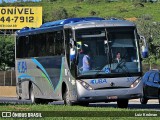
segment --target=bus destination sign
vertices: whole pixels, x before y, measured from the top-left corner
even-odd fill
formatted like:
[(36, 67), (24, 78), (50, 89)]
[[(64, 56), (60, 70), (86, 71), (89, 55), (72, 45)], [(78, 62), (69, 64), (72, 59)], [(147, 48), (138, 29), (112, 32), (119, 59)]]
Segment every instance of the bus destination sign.
[(0, 29), (20, 29), (27, 26), (28, 27), (40, 27), (40, 26), (42, 23), (42, 7), (0, 7)]

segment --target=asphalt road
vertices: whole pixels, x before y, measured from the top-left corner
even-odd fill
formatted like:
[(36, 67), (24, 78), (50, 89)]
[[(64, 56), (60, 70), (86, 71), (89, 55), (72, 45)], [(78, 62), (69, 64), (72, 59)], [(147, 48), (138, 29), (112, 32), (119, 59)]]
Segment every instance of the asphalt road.
[[(129, 103), (128, 108), (131, 109), (144, 110), (142, 109), (150, 110), (154, 110), (158, 111), (156, 110), (160, 111), (160, 107), (159, 103), (157, 99), (155, 100), (149, 100), (147, 104), (148, 105), (141, 105), (139, 99), (133, 99), (135, 100), (130, 100)], [(17, 100), (17, 98), (4, 98), (0, 97), (0, 103), (3, 104), (9, 103), (12, 104), (31, 104), (31, 101), (29, 100)], [(91, 103), (90, 102), (89, 107), (106, 107), (106, 108), (108, 107), (117, 108), (117, 104), (116, 102), (112, 102), (108, 103), (100, 102), (102, 103)], [(59, 102), (54, 102), (48, 104), (57, 105), (63, 105), (63, 101), (57, 101)]]

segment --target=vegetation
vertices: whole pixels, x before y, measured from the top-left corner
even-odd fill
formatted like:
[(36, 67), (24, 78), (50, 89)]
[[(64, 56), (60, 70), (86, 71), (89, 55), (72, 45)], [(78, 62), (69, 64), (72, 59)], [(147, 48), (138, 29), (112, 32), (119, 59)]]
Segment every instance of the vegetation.
[[(89, 119), (94, 120), (101, 119), (99, 120), (110, 119), (121, 119), (128, 120), (129, 118), (131, 119), (135, 119), (135, 113), (151, 113), (159, 115), (158, 111), (144, 110), (126, 109), (122, 109), (110, 107), (91, 107), (73, 106), (55, 105), (13, 105), (9, 104), (5, 105), (6, 104), (1, 104), (0, 107), (0, 111), (10, 111), (15, 112), (17, 111), (21, 113), (26, 111), (35, 113), (39, 111), (42, 115), (47, 116), (53, 116), (51, 117), (46, 117), (45, 119), (49, 119), (54, 120), (52, 119), (65, 120), (85, 120)], [(156, 120), (159, 118), (157, 117), (138, 117), (139, 120), (143, 120), (148, 119)], [(69, 111), (68, 114), (69, 114), (68, 117), (63, 117), (62, 116), (67, 115), (67, 111)], [(50, 111), (50, 113), (46, 114), (46, 112), (41, 112), (43, 111)], [(92, 117), (94, 116), (102, 116), (100, 117)], [(125, 117), (118, 117), (120, 116), (127, 116)], [(106, 117), (108, 116), (114, 116), (112, 117)], [(59, 116), (60, 117), (53, 117), (55, 116)], [(69, 116), (73, 116), (74, 117), (69, 117)], [(39, 117), (38, 119), (40, 119)], [(41, 118), (43, 119), (45, 118)], [(92, 114), (93, 113), (95, 114)]]
[(62, 9), (62, 13), (65, 12), (69, 15), (65, 16), (66, 18), (70, 17), (74, 15), (74, 17), (78, 17), (93, 16), (90, 14), (92, 10), (93, 11), (97, 14), (93, 15), (105, 18), (113, 17), (124, 18), (129, 18), (134, 17), (138, 18), (142, 16), (143, 15), (148, 14), (152, 16), (154, 21), (160, 21), (159, 10), (160, 4), (159, 2), (155, 3), (149, 3), (151, 2), (146, 3), (142, 2), (136, 2), (142, 0), (135, 0), (135, 2), (131, 2), (131, 0), (120, 0), (117, 2), (108, 2), (108, 0), (51, 0), (42, 0), (42, 2), (24, 2), (6, 3), (0, 4), (0, 7), (9, 6), (42, 6), (43, 8), (43, 15), (46, 17), (43, 17), (44, 22), (55, 20), (62, 19), (59, 15), (52, 16), (53, 12), (60, 8), (63, 8), (67, 11), (63, 11)]
[[(145, 36), (148, 42), (149, 46), (149, 58), (144, 60), (144, 63), (150, 64), (151, 68), (153, 63), (155, 64), (159, 64), (160, 66), (160, 17), (159, 13), (160, 3), (158, 2), (152, 2), (156, 0), (43, 0), (40, 2), (23, 2), (23, 0), (19, 0), (22, 2), (8, 3), (3, 2), (0, 6), (0, 7), (9, 6), (42, 6), (43, 8), (43, 23), (45, 22), (62, 19), (66, 18), (77, 17), (95, 16), (102, 17), (108, 19), (112, 17), (116, 17), (116, 18), (133, 20), (137, 25), (138, 26), (138, 30), (140, 34)], [(0, 41), (2, 41), (2, 37), (0, 37)], [(118, 2), (113, 2), (113, 1), (117, 1)], [(4, 38), (7, 39), (9, 38)]]
[[(143, 15), (143, 17), (142, 15), (140, 19), (139, 17), (139, 19), (136, 23), (138, 27), (139, 32), (142, 36), (143, 34), (147, 40), (148, 44), (149, 52), (149, 57), (146, 59), (144, 59), (144, 63), (148, 63), (150, 65), (150, 69), (154, 68), (153, 66), (152, 68), (152, 64), (155, 64), (160, 65), (160, 22), (154, 22), (153, 18), (149, 15)], [(155, 68), (157, 68), (159, 67), (160, 70), (160, 66), (159, 66)]]
[(6, 70), (10, 68), (8, 67), (14, 67), (14, 57), (15, 59), (14, 54), (14, 37), (10, 35), (7, 35), (3, 36), (5, 35), (0, 35), (0, 70)]

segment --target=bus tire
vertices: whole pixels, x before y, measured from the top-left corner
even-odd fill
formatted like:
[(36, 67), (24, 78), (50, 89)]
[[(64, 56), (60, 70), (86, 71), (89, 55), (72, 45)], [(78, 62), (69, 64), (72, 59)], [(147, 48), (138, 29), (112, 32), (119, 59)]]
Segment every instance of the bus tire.
[(118, 101), (117, 99), (117, 104), (118, 108), (127, 108), (128, 106), (128, 99), (119, 99)]
[(65, 106), (66, 105), (74, 106), (73, 105), (75, 104), (73, 102), (69, 100), (69, 93), (67, 89), (63, 96)]
[(38, 100), (37, 98), (36, 100), (33, 89), (33, 85), (31, 85), (29, 92), (29, 99), (30, 99), (32, 104), (40, 103), (38, 101)]

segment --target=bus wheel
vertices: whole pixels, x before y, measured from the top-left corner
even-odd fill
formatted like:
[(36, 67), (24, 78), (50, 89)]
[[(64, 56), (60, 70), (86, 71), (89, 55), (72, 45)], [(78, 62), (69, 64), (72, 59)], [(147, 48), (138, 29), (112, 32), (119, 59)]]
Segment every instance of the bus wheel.
[(63, 96), (65, 106), (66, 105), (70, 105), (71, 106), (75, 104), (69, 100), (69, 94), (67, 89)]
[(33, 85), (32, 84), (30, 88), (29, 97), (30, 99), (32, 104), (38, 103), (38, 99), (36, 99), (34, 93), (33, 89)]
[(128, 106), (128, 99), (121, 99), (117, 101), (117, 104), (118, 108), (127, 108)]

